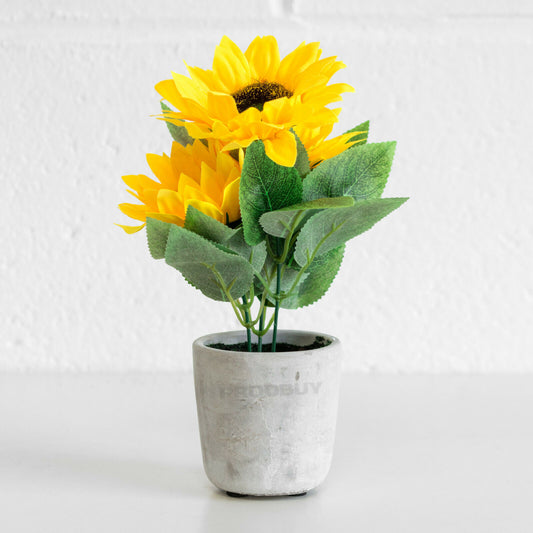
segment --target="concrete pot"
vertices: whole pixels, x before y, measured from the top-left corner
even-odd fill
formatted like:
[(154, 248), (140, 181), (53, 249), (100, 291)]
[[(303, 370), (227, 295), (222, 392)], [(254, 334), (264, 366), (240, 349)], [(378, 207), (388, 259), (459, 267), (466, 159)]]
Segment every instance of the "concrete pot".
[[(312, 344), (317, 336), (324, 337), (332, 342), (327, 346), (311, 350), (274, 353), (258, 353), (236, 352), (212, 348), (207, 345), (217, 343), (232, 344), (246, 341), (245, 331), (212, 334), (199, 338), (193, 343), (194, 376), (204, 469), (211, 482), (220, 489), (236, 495), (272, 496), (302, 494), (318, 486), (325, 479), (331, 464), (336, 423), (341, 361), (341, 349), (339, 340), (331, 336), (312, 332), (278, 331), (278, 341), (302, 346)], [(270, 337), (265, 337), (265, 343), (270, 342)]]

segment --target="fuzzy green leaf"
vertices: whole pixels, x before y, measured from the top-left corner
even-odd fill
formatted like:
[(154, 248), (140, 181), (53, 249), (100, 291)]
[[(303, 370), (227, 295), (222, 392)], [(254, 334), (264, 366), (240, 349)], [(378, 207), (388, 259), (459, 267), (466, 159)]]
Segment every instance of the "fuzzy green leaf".
[(325, 197), (351, 196), (356, 200), (379, 198), (383, 192), (391, 169), (396, 143), (392, 142), (365, 144), (353, 150), (347, 150), (332, 158), (325, 161), (311, 172), (303, 182), (303, 200), (307, 201)]
[(366, 143), (368, 138), (369, 128), (369, 121), (367, 121), (347, 131), (346, 133), (353, 133), (354, 135), (350, 138), (348, 142), (358, 142), (349, 148), (353, 148), (359, 146)]
[[(183, 146), (194, 143), (194, 139), (188, 135), (187, 129), (183, 126), (178, 126), (169, 122), (165, 122), (173, 139)], [(172, 112), (172, 109), (162, 102), (161, 101), (161, 106), (164, 116), (166, 112)]]
[(192, 206), (188, 206), (184, 227), (189, 230), (209, 240), (220, 243), (224, 243), (228, 239), (232, 237), (235, 231), (224, 224), (205, 214)]
[(301, 202), (302, 196), (302, 181), (298, 172), (294, 167), (286, 167), (278, 165), (266, 156), (263, 142), (258, 140), (254, 142), (247, 148), (240, 181), (240, 204), (245, 240), (251, 246), (258, 245), (265, 237), (265, 233), (259, 222), (260, 217), (264, 213), (280, 209)]
[(267, 255), (266, 242), (264, 241), (252, 247), (248, 245), (244, 239), (243, 229), (242, 228), (235, 229), (233, 235), (223, 244), (228, 248), (246, 259), (251, 265), (254, 271), (255, 272), (260, 273), (263, 267)]
[(311, 217), (302, 229), (296, 243), (294, 258), (300, 266), (306, 265), (313, 257), (317, 257), (343, 244), (354, 237), (370, 229), (373, 225), (396, 209), (405, 202), (407, 198), (379, 198), (375, 199), (357, 201), (353, 207), (325, 210)]
[(175, 225), (171, 225), (166, 248), (165, 258), (167, 263), (181, 272), (185, 279), (209, 298), (219, 301), (228, 301), (220, 287), (218, 275), (223, 281), (233, 298), (239, 298), (248, 291), (253, 281), (253, 271), (249, 263), (242, 256), (224, 251), (221, 247), (186, 229)]
[(170, 229), (173, 224), (165, 222), (152, 218), (146, 218), (146, 229), (149, 251), (154, 259), (163, 259), (165, 256), (165, 251)]
[(297, 146), (297, 156), (296, 161), (294, 166), (299, 173), (300, 177), (304, 178), (310, 171), (310, 163), (308, 155), (305, 147), (297, 135), (293, 132), (296, 140)]
[(303, 278), (296, 287), (293, 293), (281, 302), (281, 307), (288, 309), (294, 309), (310, 305), (317, 301), (325, 295), (331, 285), (337, 274), (343, 259), (345, 247), (346, 246), (342, 245), (318, 257), (312, 262)]
[(286, 238), (289, 234), (291, 230), (296, 231), (313, 215), (321, 210), (326, 209), (348, 207), (354, 205), (354, 199), (348, 196), (343, 196), (336, 198), (322, 198), (287, 207), (280, 210), (264, 213), (260, 218), (260, 223), (266, 233), (276, 237)]

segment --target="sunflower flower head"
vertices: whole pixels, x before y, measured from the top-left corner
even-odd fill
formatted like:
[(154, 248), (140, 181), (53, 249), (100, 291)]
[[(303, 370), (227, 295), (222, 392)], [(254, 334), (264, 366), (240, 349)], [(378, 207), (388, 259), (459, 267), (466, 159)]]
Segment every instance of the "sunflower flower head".
[(322, 58), (319, 43), (303, 43), (281, 60), (277, 42), (273, 36), (255, 38), (244, 53), (228, 37), (224, 37), (216, 48), (211, 71), (195, 67), (188, 67), (189, 76), (173, 73), (173, 78), (156, 84), (156, 91), (177, 110), (164, 113), (164, 119), (170, 123), (186, 127), (189, 135), (196, 139), (215, 139), (221, 141), (226, 151), (248, 147), (255, 140), (262, 140), (269, 158), (282, 166), (294, 166), (297, 150), (296, 140), (291, 130), (323, 128), (337, 121), (338, 109), (330, 109), (327, 105), (341, 100), (341, 93), (354, 90), (351, 86), (343, 83), (329, 84), (331, 77), (345, 65), (334, 57)]
[(242, 151), (238, 162), (229, 152), (222, 151), (219, 141), (213, 140), (206, 142), (197, 140), (185, 147), (175, 141), (172, 146), (171, 156), (151, 154), (147, 154), (147, 163), (158, 181), (143, 175), (131, 175), (123, 176), (123, 180), (130, 189), (129, 191), (141, 204), (123, 203), (119, 205), (120, 210), (128, 216), (143, 223), (136, 226), (120, 226), (128, 233), (135, 233), (143, 228), (148, 217), (183, 226), (188, 207), (192, 206), (222, 223), (228, 224), (240, 220), (239, 197), (239, 186), (241, 171)]

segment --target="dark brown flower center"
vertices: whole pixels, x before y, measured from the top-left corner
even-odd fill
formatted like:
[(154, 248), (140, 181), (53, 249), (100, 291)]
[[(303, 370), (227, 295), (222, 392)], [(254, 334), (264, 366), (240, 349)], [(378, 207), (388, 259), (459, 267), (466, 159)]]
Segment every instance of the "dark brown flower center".
[(276, 99), (283, 97), (291, 97), (292, 93), (280, 84), (275, 82), (256, 82), (241, 89), (232, 95), (236, 103), (237, 108), (240, 113), (251, 107), (254, 107), (262, 111), (264, 103)]

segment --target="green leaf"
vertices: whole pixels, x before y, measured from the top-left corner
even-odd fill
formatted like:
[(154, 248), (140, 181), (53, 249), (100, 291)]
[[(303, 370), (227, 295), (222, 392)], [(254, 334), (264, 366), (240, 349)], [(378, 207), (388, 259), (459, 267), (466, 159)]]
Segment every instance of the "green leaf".
[(302, 229), (296, 243), (294, 257), (299, 266), (304, 266), (311, 260), (339, 246), (354, 237), (370, 229), (373, 225), (396, 209), (405, 202), (407, 198), (379, 198), (357, 201), (354, 206), (345, 208), (325, 210), (311, 217)]
[(146, 231), (148, 242), (149, 251), (154, 259), (163, 259), (165, 256), (165, 251), (170, 229), (174, 224), (165, 222), (152, 218), (146, 218)]
[[(188, 135), (187, 129), (183, 126), (178, 126), (169, 122), (165, 122), (173, 139), (183, 146), (194, 143), (194, 139)], [(173, 110), (161, 101), (161, 106), (164, 116), (168, 112), (172, 112)]]
[(348, 196), (343, 196), (335, 198), (322, 198), (287, 207), (280, 210), (264, 213), (260, 218), (260, 223), (266, 233), (276, 237), (286, 238), (291, 231), (297, 231), (311, 216), (324, 209), (348, 207), (354, 205), (354, 199)]
[(340, 246), (314, 259), (306, 272), (307, 276), (298, 283), (293, 293), (281, 302), (281, 308), (294, 309), (310, 305), (324, 296), (331, 285), (337, 274), (343, 259), (345, 246)]
[(175, 225), (171, 225), (166, 248), (165, 258), (167, 263), (181, 272), (185, 279), (209, 298), (219, 301), (228, 301), (221, 288), (219, 277), (227, 287), (233, 298), (239, 298), (249, 290), (253, 282), (253, 271), (249, 263), (242, 256), (224, 251), (220, 247), (195, 233)]
[(354, 135), (350, 138), (348, 142), (358, 142), (349, 148), (353, 148), (359, 146), (366, 143), (368, 138), (369, 128), (369, 120), (351, 129), (344, 133), (354, 133)]
[(385, 187), (392, 163), (396, 144), (394, 141), (382, 143), (366, 144), (352, 150), (347, 150), (336, 156), (323, 162), (306, 177), (303, 184), (303, 200), (307, 201), (325, 197), (351, 196), (356, 200), (380, 197)]
[(302, 181), (297, 170), (293, 167), (286, 167), (278, 165), (266, 156), (263, 142), (258, 140), (254, 142), (247, 148), (240, 181), (240, 204), (245, 240), (249, 245), (253, 246), (265, 239), (265, 233), (259, 222), (260, 217), (264, 213), (280, 209), (301, 202), (302, 196)]
[(223, 243), (234, 235), (235, 230), (232, 229), (224, 224), (205, 214), (192, 206), (188, 206), (184, 227), (189, 230), (209, 240), (220, 243)]
[(246, 259), (251, 265), (254, 271), (255, 272), (260, 273), (263, 267), (267, 255), (266, 242), (264, 241), (252, 247), (245, 242), (243, 231), (242, 227), (235, 230), (232, 236), (223, 244), (227, 247)]
[(295, 137), (297, 146), (297, 156), (296, 161), (294, 166), (302, 179), (310, 172), (310, 163), (308, 155), (306, 149), (304, 145), (296, 134), (291, 130)]

